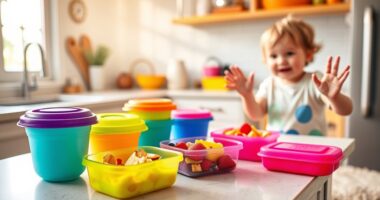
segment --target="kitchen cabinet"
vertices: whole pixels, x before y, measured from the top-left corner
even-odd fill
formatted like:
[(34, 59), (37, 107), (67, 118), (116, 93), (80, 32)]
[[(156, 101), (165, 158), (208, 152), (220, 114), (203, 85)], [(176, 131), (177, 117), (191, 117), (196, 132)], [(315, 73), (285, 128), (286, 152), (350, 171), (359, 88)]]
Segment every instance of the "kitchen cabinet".
[[(350, 4), (345, 2), (343, 3), (330, 4), (314, 5), (309, 5), (293, 7), (287, 7), (279, 9), (273, 9), (269, 10), (261, 9), (251, 9), (246, 11), (230, 13), (220, 14), (211, 14), (204, 16), (195, 16), (176, 18), (171, 21), (175, 24), (190, 25), (192, 26), (214, 24), (219, 23), (233, 22), (240, 21), (255, 20), (278, 17), (282, 17), (286, 15), (291, 13), (295, 15), (301, 15), (305, 16), (310, 15), (317, 15), (340, 14), (344, 14), (349, 12), (350, 8)], [(251, 5), (256, 3), (257, 0), (251, 0)]]

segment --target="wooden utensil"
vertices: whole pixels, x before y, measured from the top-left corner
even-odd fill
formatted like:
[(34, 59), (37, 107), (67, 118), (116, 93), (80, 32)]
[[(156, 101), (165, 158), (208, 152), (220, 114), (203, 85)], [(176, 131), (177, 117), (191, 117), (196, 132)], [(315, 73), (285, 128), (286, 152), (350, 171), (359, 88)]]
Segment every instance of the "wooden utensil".
[[(79, 40), (79, 45), (81, 49), (82, 53), (82, 55), (85, 55), (86, 52), (92, 52), (92, 46), (90, 38), (86, 35), (81, 35), (80, 39)], [(86, 63), (88, 62), (85, 59)]]
[(91, 90), (90, 80), (89, 73), (88, 65), (82, 53), (81, 49), (73, 37), (68, 37), (66, 40), (66, 47), (68, 52), (79, 71), (84, 82), (87, 90)]

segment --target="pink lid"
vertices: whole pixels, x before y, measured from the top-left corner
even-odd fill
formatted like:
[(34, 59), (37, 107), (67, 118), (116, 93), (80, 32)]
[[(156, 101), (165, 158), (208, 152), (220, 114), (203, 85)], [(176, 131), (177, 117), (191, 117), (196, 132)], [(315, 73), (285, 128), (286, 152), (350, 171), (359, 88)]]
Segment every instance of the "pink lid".
[(343, 156), (343, 153), (341, 149), (337, 147), (324, 145), (306, 144), (297, 143), (281, 142), (277, 142), (261, 147), (260, 151), (258, 155), (264, 158), (268, 157), (269, 158), (273, 158), (284, 159), (293, 161), (297, 160), (297, 161), (317, 163), (333, 163), (341, 160)]
[(182, 109), (178, 110), (173, 110), (171, 114), (171, 117), (177, 119), (197, 119), (212, 118), (212, 115), (210, 111), (202, 109)]

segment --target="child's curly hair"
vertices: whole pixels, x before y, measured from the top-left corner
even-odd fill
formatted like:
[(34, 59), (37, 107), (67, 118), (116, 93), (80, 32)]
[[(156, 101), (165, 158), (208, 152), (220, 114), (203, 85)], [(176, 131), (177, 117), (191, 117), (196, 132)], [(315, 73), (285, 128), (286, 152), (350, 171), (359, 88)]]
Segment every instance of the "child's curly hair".
[(311, 56), (311, 61), (313, 61), (313, 55), (319, 51), (322, 45), (315, 43), (314, 38), (314, 30), (311, 26), (300, 19), (297, 19), (288, 14), (288, 16), (280, 20), (262, 34), (260, 44), (261, 42), (261, 47), (263, 54), (263, 59), (265, 63), (265, 56), (266, 58), (265, 46), (273, 47), (281, 38), (285, 36), (289, 36), (294, 43), (300, 46), (304, 49), (305, 53)]

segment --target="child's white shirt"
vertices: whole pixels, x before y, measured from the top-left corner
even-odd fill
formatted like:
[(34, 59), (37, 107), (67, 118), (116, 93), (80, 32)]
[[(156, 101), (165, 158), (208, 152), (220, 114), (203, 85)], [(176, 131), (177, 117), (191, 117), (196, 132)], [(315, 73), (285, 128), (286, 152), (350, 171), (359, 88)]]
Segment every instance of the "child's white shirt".
[(256, 97), (264, 97), (267, 101), (268, 115), (267, 130), (279, 131), (286, 134), (315, 135), (327, 135), (327, 130), (325, 117), (324, 113), (325, 105), (321, 98), (322, 95), (313, 83), (311, 73), (306, 73), (298, 83), (292, 84), (286, 84), (277, 77), (268, 77), (260, 84), (259, 89), (256, 94)]

